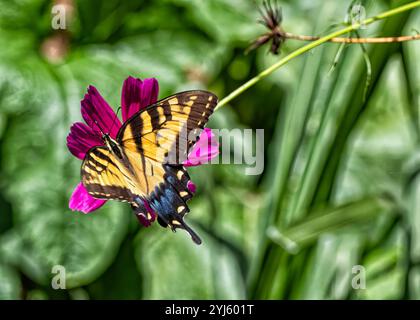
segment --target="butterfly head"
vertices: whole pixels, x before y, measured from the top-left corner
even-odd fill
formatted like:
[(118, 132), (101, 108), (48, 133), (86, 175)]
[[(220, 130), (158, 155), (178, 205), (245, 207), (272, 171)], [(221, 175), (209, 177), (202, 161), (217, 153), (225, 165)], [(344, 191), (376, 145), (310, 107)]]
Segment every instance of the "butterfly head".
[(98, 128), (101, 134), (102, 134), (102, 138), (105, 145), (108, 146), (111, 150), (110, 146), (112, 143), (116, 144), (116, 142), (110, 137), (110, 133), (114, 127), (115, 124), (117, 119), (118, 119), (118, 114), (121, 109), (121, 107), (119, 107), (115, 115), (111, 125), (107, 133), (105, 133), (105, 132), (98, 122), (99, 121), (94, 120), (94, 122)]
[(121, 159), (122, 158), (122, 154), (121, 149), (116, 141), (111, 137), (109, 133), (112, 129), (112, 125), (108, 133), (105, 133), (102, 128), (96, 120), (95, 119), (95, 123), (99, 129), (102, 135), (102, 139), (104, 144), (109, 150), (113, 152), (114, 155)]
[(102, 138), (106, 147), (118, 158), (121, 159), (123, 158), (123, 154), (121, 148), (117, 142), (112, 138), (111, 138), (109, 134), (103, 134)]

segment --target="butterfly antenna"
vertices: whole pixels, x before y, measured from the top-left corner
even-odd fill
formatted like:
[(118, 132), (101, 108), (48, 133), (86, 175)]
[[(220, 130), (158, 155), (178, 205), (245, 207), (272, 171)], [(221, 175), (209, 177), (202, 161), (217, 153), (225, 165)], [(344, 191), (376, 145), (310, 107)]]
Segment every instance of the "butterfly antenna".
[(118, 116), (118, 114), (121, 109), (121, 108), (120, 106), (117, 110), (117, 111), (112, 122), (112, 124), (109, 130), (109, 134), (111, 132), (113, 128), (115, 123)]
[(102, 129), (97, 120), (93, 120), (96, 125), (99, 129), (102, 135), (104, 135), (104, 133)]

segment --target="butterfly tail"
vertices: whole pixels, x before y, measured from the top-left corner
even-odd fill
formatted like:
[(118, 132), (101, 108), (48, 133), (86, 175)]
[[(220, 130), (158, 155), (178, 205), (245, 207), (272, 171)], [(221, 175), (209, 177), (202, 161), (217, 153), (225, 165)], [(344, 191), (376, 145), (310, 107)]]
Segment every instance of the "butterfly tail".
[(198, 235), (191, 227), (189, 227), (183, 219), (181, 219), (177, 221), (181, 224), (180, 226), (176, 226), (175, 228), (179, 228), (183, 229), (187, 231), (191, 237), (194, 243), (195, 243), (198, 245), (200, 245), (202, 242), (201, 238)]

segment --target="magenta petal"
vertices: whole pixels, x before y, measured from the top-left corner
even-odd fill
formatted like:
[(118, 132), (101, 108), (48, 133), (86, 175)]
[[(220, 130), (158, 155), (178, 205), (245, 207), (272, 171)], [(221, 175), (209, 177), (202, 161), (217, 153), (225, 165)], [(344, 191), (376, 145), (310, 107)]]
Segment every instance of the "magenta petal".
[(140, 108), (144, 108), (156, 102), (157, 100), (159, 89), (158, 83), (156, 79), (154, 78), (147, 78), (143, 80), (143, 83), (140, 98)]
[(122, 114), (122, 118), (124, 122), (129, 118), (135, 113), (140, 110), (140, 95), (142, 84), (142, 80), (134, 78), (130, 76), (124, 81), (122, 91), (121, 102)]
[(143, 200), (143, 203), (146, 209), (151, 216), (150, 220), (151, 222), (155, 221), (155, 220), (157, 216), (153, 209), (150, 207), (149, 203), (145, 200)]
[(111, 137), (115, 139), (119, 129), (121, 127), (121, 123), (113, 110), (108, 104), (102, 97), (94, 86), (89, 86), (88, 91), (84, 98), (81, 102), (81, 110), (83, 118), (88, 125), (95, 131), (99, 134), (101, 134), (101, 128), (104, 133), (109, 133)]
[(122, 111), (122, 115), (123, 121), (125, 121), (138, 111), (156, 102), (157, 101), (158, 93), (159, 89), (157, 80), (154, 78), (148, 78), (143, 80), (129, 76), (124, 82), (122, 90), (121, 103)]
[(197, 141), (190, 152), (186, 161), (182, 164), (187, 167), (201, 165), (209, 162), (212, 158), (216, 157), (219, 153), (219, 144), (213, 132), (208, 128), (204, 128), (199, 137)]
[(95, 146), (101, 145), (103, 144), (101, 136), (96, 132), (89, 127), (83, 123), (77, 122), (71, 126), (69, 135), (67, 137), (67, 144), (68, 148), (72, 154), (78, 158), (83, 160), (88, 150)]
[(144, 214), (140, 213), (142, 214), (136, 214), (136, 216), (138, 220), (144, 227), (148, 227), (151, 226), (151, 223)]
[(69, 208), (74, 211), (80, 211), (84, 213), (89, 213), (99, 208), (105, 204), (106, 200), (95, 199), (89, 194), (85, 188), (82, 183), (79, 183), (74, 190), (69, 202)]
[(187, 187), (188, 189), (191, 193), (195, 193), (196, 191), (196, 186), (192, 181), (188, 181), (187, 183)]
[(147, 211), (150, 215), (150, 218), (149, 218), (143, 214), (138, 214), (136, 215), (141, 224), (146, 227), (149, 227), (153, 221), (155, 221), (157, 216), (155, 212), (152, 210), (150, 206), (146, 200), (143, 200), (143, 203)]

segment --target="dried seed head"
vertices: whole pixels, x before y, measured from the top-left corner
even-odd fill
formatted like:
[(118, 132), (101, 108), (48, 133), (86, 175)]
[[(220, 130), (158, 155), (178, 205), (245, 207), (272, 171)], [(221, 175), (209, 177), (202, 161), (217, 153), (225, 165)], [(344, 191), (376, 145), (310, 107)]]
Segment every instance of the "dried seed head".
[(272, 31), (275, 31), (276, 28), (280, 27), (282, 20), (282, 13), (281, 9), (276, 0), (274, 0), (274, 5), (272, 6), (270, 0), (266, 0), (268, 1), (263, 1), (263, 9), (260, 8), (258, 9), (260, 13), (262, 20), (258, 21), (265, 26), (267, 28)]
[(282, 17), (282, 12), (277, 0), (274, 0), (273, 3), (269, 0), (266, 1), (264, 0), (261, 8), (258, 9), (262, 18), (258, 22), (265, 26), (269, 31), (261, 36), (254, 40), (246, 51), (247, 52), (258, 48), (271, 40), (271, 45), (269, 51), (273, 54), (277, 55), (279, 51), (281, 45), (285, 40), (284, 33), (281, 27)]

